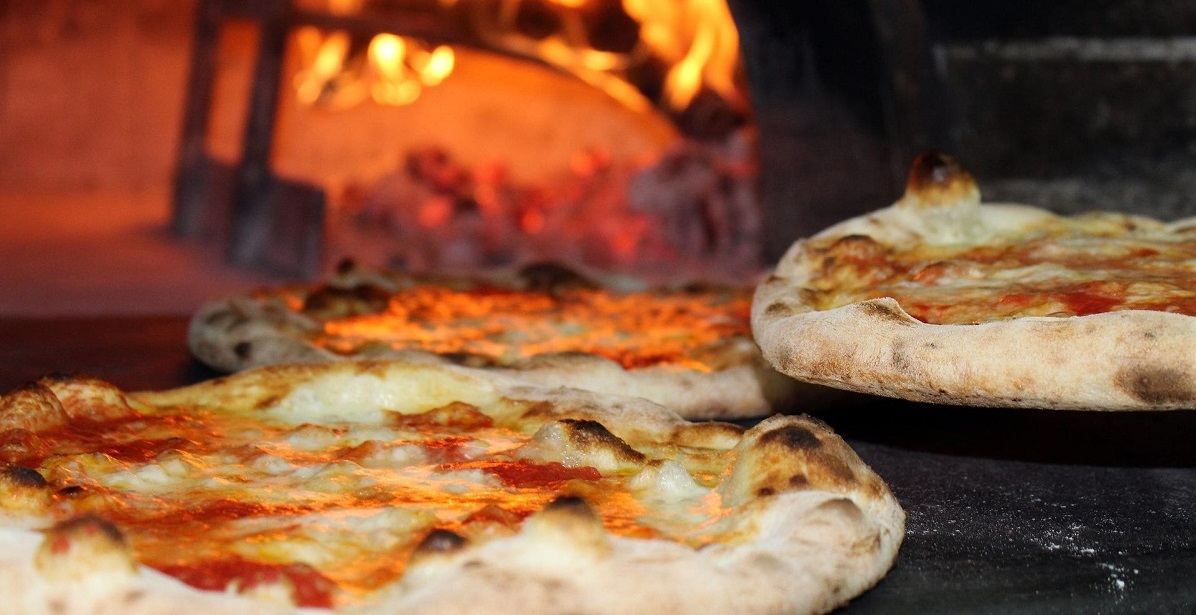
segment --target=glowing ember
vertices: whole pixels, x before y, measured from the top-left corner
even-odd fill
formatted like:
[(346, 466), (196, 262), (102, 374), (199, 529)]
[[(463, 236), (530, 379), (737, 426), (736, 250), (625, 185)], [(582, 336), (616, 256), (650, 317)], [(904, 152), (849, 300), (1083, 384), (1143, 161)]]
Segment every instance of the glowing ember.
[[(534, 261), (553, 260), (660, 280), (694, 279), (730, 283), (758, 273), (760, 221), (755, 189), (755, 151), (751, 133), (743, 131), (719, 145), (680, 143), (650, 163), (618, 163), (598, 149), (577, 151), (565, 174), (536, 183), (517, 183), (500, 162), (464, 167), (441, 148), (429, 148), (409, 153), (403, 166), (367, 185), (355, 186), (342, 197), (338, 232), (349, 251), (342, 255), (412, 272), (463, 271), (510, 266)], [(363, 256), (366, 246), (381, 246), (382, 255)]]

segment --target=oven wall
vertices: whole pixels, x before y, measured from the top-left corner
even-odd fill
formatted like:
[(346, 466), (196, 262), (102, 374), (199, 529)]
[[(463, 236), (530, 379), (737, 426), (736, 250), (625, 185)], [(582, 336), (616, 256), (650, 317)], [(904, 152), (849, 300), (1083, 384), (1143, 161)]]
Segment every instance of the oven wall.
[[(769, 220), (768, 256), (775, 256), (794, 239), (844, 217), (888, 202), (900, 194), (904, 167), (919, 148), (938, 147), (956, 153), (979, 176), (986, 198), (1028, 201), (1067, 211), (1099, 207), (1127, 208), (1163, 218), (1196, 213), (1187, 196), (1196, 180), (1191, 162), (1196, 146), (1196, 10), (1196, 5), (1176, 0), (1062, 0), (1048, 4), (1023, 0), (981, 0), (965, 3), (942, 0), (848, 0), (836, 1), (730, 0), (740, 26), (761, 136), (763, 196)], [(75, 191), (110, 187), (164, 189), (171, 181), (179, 132), (195, 0), (8, 0), (0, 3), (0, 189)], [(251, 69), (252, 47), (232, 45), (224, 52), (221, 68), (228, 83), (243, 84)], [(214, 146), (228, 152), (239, 151), (239, 117), (216, 121)]]
[(761, 132), (763, 202), (768, 221), (767, 256), (774, 259), (794, 240), (840, 219), (888, 204), (900, 196), (910, 160), (929, 147), (953, 153), (978, 177), (985, 200), (1031, 202), (1066, 214), (1094, 209), (1123, 209), (1168, 220), (1196, 213), (1196, 114), (1196, 4), (1174, 0), (1059, 0), (1051, 3), (1032, 0), (844, 0), (834, 1), (730, 0), (739, 25)]
[(1190, 196), (1196, 188), (1196, 146), (1196, 4), (1175, 0), (1058, 0), (1050, 3), (1027, 0), (981, 0), (965, 3), (942, 0), (923, 0), (936, 74), (951, 105), (947, 145), (975, 172), (987, 199), (1025, 201), (1068, 213), (1092, 209), (1121, 209), (1167, 219), (1196, 214), (1196, 202)]
[(71, 191), (113, 188), (140, 188), (165, 184), (171, 175), (180, 122), (194, 0), (6, 0), (0, 3), (0, 186), (10, 190)]

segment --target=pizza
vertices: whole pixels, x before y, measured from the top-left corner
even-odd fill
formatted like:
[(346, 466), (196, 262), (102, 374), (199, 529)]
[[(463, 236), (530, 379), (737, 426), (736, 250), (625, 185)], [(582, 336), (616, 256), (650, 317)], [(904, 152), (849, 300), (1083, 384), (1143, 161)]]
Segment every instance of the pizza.
[(747, 428), (728, 423), (690, 422), (645, 399), (538, 386), (475, 368), (391, 360), (277, 365), (164, 391), (126, 392), (106, 382), (81, 376), (44, 378), (0, 397), (0, 586), (7, 613), (237, 614), (246, 613), (812, 613), (828, 611), (871, 587), (890, 569), (903, 536), (904, 513), (886, 486), (826, 424), (805, 416), (775, 415)]
[(1196, 408), (1196, 218), (1170, 222), (1108, 211), (1064, 216), (1027, 205), (982, 203), (975, 180), (953, 157), (931, 152), (915, 161), (904, 196), (892, 206), (842, 222), (794, 244), (754, 293), (752, 331), (770, 363), (793, 378), (855, 391), (920, 401), (979, 406), (1107, 410), (1111, 411)]
[(528, 382), (639, 396), (667, 406), (688, 418), (733, 418), (763, 416), (782, 406), (794, 396), (795, 381), (776, 372), (762, 358), (750, 332), (750, 305), (753, 286), (693, 285), (678, 287), (651, 286), (629, 278), (601, 280), (555, 264), (539, 263), (486, 276), (413, 276), (401, 272), (366, 269), (346, 260), (327, 282), (283, 285), (210, 302), (196, 311), (189, 324), (188, 345), (195, 358), (226, 373), (276, 363), (392, 358), (481, 367), (519, 376)]

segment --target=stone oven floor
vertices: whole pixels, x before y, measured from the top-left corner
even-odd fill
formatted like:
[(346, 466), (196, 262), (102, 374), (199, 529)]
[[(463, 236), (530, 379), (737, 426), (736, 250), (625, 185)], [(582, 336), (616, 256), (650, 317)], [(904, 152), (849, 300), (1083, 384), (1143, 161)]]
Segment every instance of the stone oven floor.
[(140, 193), (119, 191), (41, 194), (2, 193), (0, 199), (0, 317), (135, 315), (167, 315), (188, 314), (206, 300), (283, 280), (262, 273), (235, 268), (225, 263), (218, 247), (203, 242), (173, 238), (167, 233), (170, 208), (168, 190), (162, 189)]

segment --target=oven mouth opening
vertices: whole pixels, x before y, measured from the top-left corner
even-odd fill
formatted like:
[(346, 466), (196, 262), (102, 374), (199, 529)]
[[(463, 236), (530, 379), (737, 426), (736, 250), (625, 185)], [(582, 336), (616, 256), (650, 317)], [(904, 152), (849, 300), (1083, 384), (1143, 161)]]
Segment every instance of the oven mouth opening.
[[(734, 20), (723, 0), (617, 2), (606, 0), (400, 2), (281, 3), (273, 13), (254, 15), (257, 57), (247, 101), (197, 96), (193, 74), (190, 116), (212, 117), (221, 105), (247, 107), (241, 139), (226, 138), (221, 146), (204, 134), (198, 158), (181, 164), (173, 226), (176, 234), (225, 236), (233, 263), (313, 276), (347, 257), (366, 265), (420, 272), (480, 271), (547, 260), (652, 279), (715, 281), (744, 279), (758, 273), (762, 259), (757, 137)], [(219, 56), (222, 47), (246, 45), (219, 28), (231, 16), (217, 13), (197, 33), (197, 46)], [(236, 134), (235, 121), (226, 121), (217, 130)], [(209, 69), (209, 86), (221, 78)]]

